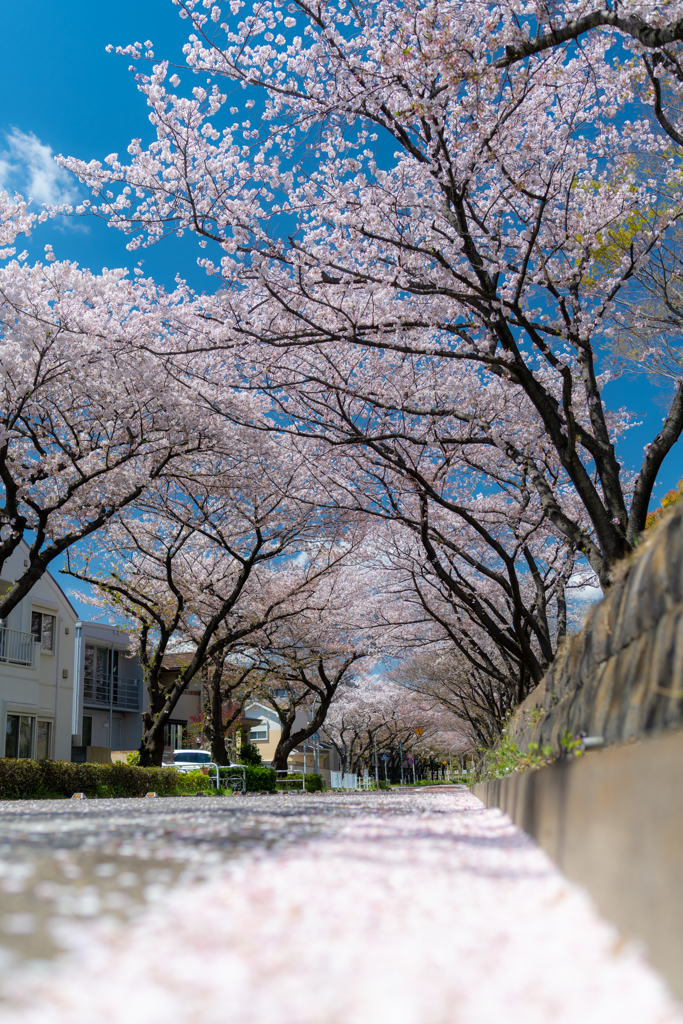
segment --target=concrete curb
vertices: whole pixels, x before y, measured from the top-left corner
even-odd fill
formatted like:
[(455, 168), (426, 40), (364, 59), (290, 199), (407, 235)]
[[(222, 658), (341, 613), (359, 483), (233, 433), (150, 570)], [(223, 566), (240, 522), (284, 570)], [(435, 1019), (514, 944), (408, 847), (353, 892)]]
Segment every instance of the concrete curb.
[(683, 1000), (683, 731), (677, 731), (588, 753), (573, 761), (559, 761), (544, 769), (514, 774), (503, 779), (475, 785), (471, 791), (488, 807), (500, 807), (519, 826), (535, 839), (570, 879), (586, 887), (605, 917), (614, 922), (625, 937), (645, 943), (652, 964), (664, 975), (674, 995)]

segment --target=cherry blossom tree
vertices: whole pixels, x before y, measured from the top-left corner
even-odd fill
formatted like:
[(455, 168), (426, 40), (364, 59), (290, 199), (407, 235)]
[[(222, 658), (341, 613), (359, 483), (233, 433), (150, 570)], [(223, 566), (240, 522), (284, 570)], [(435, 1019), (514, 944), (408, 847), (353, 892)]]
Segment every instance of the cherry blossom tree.
[[(474, 667), (450, 646), (434, 644), (431, 648), (418, 649), (405, 658), (392, 673), (392, 679), (422, 695), (432, 708), (441, 707), (460, 723), (463, 736), (467, 739), (462, 748), (473, 747), (489, 748), (497, 744), (507, 718), (516, 705), (513, 689), (500, 684), (497, 673)], [(486, 644), (487, 637), (481, 637), (482, 646)], [(491, 652), (493, 661), (498, 652)]]
[[(599, 3), (582, 5), (579, 10), (575, 6), (562, 4), (552, 10), (540, 4), (530, 11), (534, 23), (533, 33), (528, 22), (522, 25), (512, 6), (508, 13), (509, 30), (504, 44), (504, 55), (497, 58), (495, 66), (502, 69), (548, 50), (566, 49), (566, 44), (581, 41), (583, 45), (587, 37), (594, 36), (604, 28), (611, 34), (616, 34), (637, 77), (641, 77), (646, 88), (643, 98), (650, 105), (661, 128), (679, 146), (683, 145), (680, 117), (674, 117), (665, 109), (667, 92), (680, 96), (683, 87), (682, 44), (683, 43), (683, 6), (679, 2), (665, 4), (649, 2), (620, 4), (616, 9)], [(586, 60), (604, 60), (602, 41), (596, 42), (589, 38), (589, 45), (577, 47), (577, 56)], [(640, 64), (641, 75), (637, 76), (637, 69)]]
[(215, 424), (203, 422), (188, 392), (149, 350), (151, 336), (168, 328), (183, 297), (163, 295), (149, 282), (130, 282), (123, 271), (105, 271), (99, 277), (68, 263), (52, 262), (45, 265), (13, 261), (0, 270), (0, 392), (3, 400), (0, 415), (0, 571), (24, 538), (29, 546), (28, 564), (0, 597), (0, 618), (4, 618), (29, 591), (57, 556), (101, 528), (172, 468), (176, 459), (200, 456), (216, 444)]
[[(442, 708), (435, 709), (434, 702), (425, 699), (416, 688), (398, 684), (382, 672), (365, 670), (350, 684), (342, 686), (331, 706), (324, 728), (324, 734), (336, 749), (340, 759), (342, 772), (353, 771), (359, 772), (375, 763), (375, 753), (386, 756), (386, 762), (400, 773), (401, 759), (411, 753), (426, 754), (431, 741), (452, 722)], [(460, 736), (464, 748), (471, 744), (465, 736)], [(451, 731), (447, 736), (456, 738)]]
[[(567, 591), (571, 581), (575, 583), (573, 559), (563, 546), (545, 542), (525, 547), (529, 560), (523, 573), (524, 555), (509, 559), (514, 571), (514, 586), (509, 587), (504, 574), (470, 531), (434, 532), (433, 559), (424, 558), (424, 550), (407, 531), (394, 527), (383, 539), (381, 555), (376, 561), (376, 577), (387, 598), (384, 612), (400, 639), (393, 649), (394, 657), (410, 660), (414, 651), (424, 651), (423, 660), (447, 655), (459, 667), (452, 684), (464, 694), (476, 689), (485, 708), (488, 736), (498, 735), (509, 712), (528, 696), (554, 658), (563, 641), (567, 615)], [(459, 716), (473, 725), (467, 715)]]
[[(247, 9), (216, 2), (207, 13), (195, 0), (182, 0), (180, 10), (192, 27), (184, 58), (195, 82), (191, 99), (178, 92), (182, 79), (163, 60), (137, 82), (147, 99), (157, 137), (148, 149), (136, 141), (125, 164), (114, 153), (103, 163), (64, 160), (96, 195), (91, 210), (130, 232), (133, 248), (188, 229), (218, 248), (221, 261), (203, 260), (208, 272), (219, 274), (225, 287), (203, 306), (216, 347), (242, 346), (246, 371), (283, 362), (288, 372), (304, 352), (357, 354), (376, 374), (383, 397), (392, 382), (382, 366), (389, 351), (403, 358), (417, 380), (423, 372), (452, 377), (473, 369), (480, 382), (503, 381), (526, 402), (562, 470), (557, 479), (516, 423), (477, 422), (476, 427), (531, 483), (547, 518), (608, 585), (613, 564), (633, 547), (642, 529), (658, 469), (683, 429), (683, 391), (677, 390), (663, 427), (653, 438), (632, 484), (624, 486), (598, 367), (599, 344), (616, 300), (659, 244), (676, 212), (670, 205), (658, 212), (651, 187), (634, 179), (631, 155), (660, 146), (646, 121), (627, 121), (625, 112), (633, 97), (632, 65), (606, 57), (611, 39), (591, 36), (591, 59), (571, 60), (554, 48), (498, 68), (491, 56), (520, 41), (520, 22), (537, 7), (417, 3), (348, 5), (344, 0), (316, 8), (294, 1), (285, 13), (275, 1)], [(241, 83), (255, 113), (229, 107), (239, 118), (227, 124), (228, 100), (221, 83)], [(620, 255), (606, 274), (599, 255), (607, 241)], [(132, 46), (122, 52), (155, 61), (152, 49)], [(620, 231), (638, 222), (620, 247)], [(392, 403), (410, 409), (410, 394)], [(579, 513), (565, 507), (568, 489)]]
[[(230, 437), (230, 454), (214, 450), (202, 462), (193, 458), (173, 480), (158, 484), (132, 512), (120, 515), (97, 538), (89, 552), (79, 554), (83, 565), (69, 569), (69, 574), (96, 587), (100, 605), (123, 618), (141, 662), (149, 697), (149, 709), (143, 716), (144, 727), (140, 753), (143, 764), (161, 764), (164, 728), (186, 686), (206, 663), (216, 665), (241, 640), (258, 632), (267, 622), (299, 612), (306, 606), (306, 591), (320, 570), (318, 563), (301, 567), (294, 559), (310, 541), (321, 544), (325, 526), (309, 508), (297, 501), (296, 492), (302, 467), (289, 460), (283, 446), (263, 440), (256, 446), (250, 436)], [(191, 647), (191, 656), (168, 688), (162, 682), (163, 656), (179, 646)]]
[(356, 677), (359, 663), (379, 648), (383, 631), (379, 630), (377, 606), (382, 599), (371, 587), (366, 568), (358, 564), (356, 545), (347, 541), (342, 550), (329, 557), (325, 572), (319, 575), (309, 594), (307, 607), (296, 614), (267, 625), (257, 639), (258, 644), (246, 654), (256, 659), (261, 678), (259, 699), (275, 711), (280, 721), (281, 735), (271, 763), (275, 770), (286, 770), (290, 752), (321, 730), (340, 687)]
[(221, 650), (212, 656), (204, 666), (206, 685), (204, 704), (203, 731), (210, 743), (212, 761), (219, 765), (227, 765), (232, 762), (226, 739), (229, 730), (241, 716), (246, 705), (258, 687), (259, 679), (255, 671), (255, 663), (250, 659), (231, 659), (229, 651)]

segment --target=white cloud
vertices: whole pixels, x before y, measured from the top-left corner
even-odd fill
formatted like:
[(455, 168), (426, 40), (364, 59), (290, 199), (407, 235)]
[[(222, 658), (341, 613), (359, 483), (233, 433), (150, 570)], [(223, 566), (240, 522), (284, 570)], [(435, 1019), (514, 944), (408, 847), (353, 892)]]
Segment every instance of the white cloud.
[(575, 588), (571, 592), (572, 596), (579, 601), (593, 603), (601, 599), (604, 595), (601, 587), (597, 585), (586, 584)]
[(32, 133), (25, 133), (15, 128), (5, 135), (7, 149), (0, 153), (0, 189), (11, 192), (16, 191), (38, 204), (56, 205), (74, 202), (77, 198), (77, 182), (70, 174), (56, 164), (52, 148), (48, 145), (43, 143)]

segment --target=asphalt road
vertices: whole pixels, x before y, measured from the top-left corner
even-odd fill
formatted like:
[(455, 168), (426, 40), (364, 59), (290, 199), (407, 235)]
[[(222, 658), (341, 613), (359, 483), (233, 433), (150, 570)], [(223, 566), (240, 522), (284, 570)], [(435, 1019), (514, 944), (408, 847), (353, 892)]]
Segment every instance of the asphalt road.
[(18, 802), (0, 803), (0, 1024), (288, 1024), (501, 1024), (683, 1024), (683, 1015), (640, 952), (625, 945), (611, 926), (599, 918), (586, 896), (567, 882), (534, 844), (497, 811), (486, 809), (462, 787), (396, 793), (256, 795), (248, 797)]

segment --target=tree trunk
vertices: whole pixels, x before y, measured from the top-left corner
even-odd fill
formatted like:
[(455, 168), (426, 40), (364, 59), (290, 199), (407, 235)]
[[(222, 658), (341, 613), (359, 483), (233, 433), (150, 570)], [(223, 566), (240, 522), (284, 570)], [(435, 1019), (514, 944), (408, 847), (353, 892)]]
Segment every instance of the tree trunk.
[(286, 771), (288, 767), (288, 759), (289, 755), (296, 745), (296, 742), (291, 742), (291, 732), (296, 713), (296, 710), (294, 715), (280, 718), (282, 728), (280, 738), (274, 755), (271, 762), (271, 767), (277, 771)]
[(223, 666), (219, 665), (215, 669), (211, 677), (210, 685), (211, 689), (210, 702), (211, 709), (210, 724), (211, 758), (218, 765), (228, 765), (230, 761), (226, 746), (225, 737), (226, 731), (223, 721), (223, 697), (221, 685), (223, 670)]
[(143, 721), (143, 734), (140, 747), (140, 764), (144, 767), (161, 767), (163, 759), (164, 745), (164, 724), (162, 716), (155, 720), (155, 716), (149, 712), (145, 712), (142, 717)]

